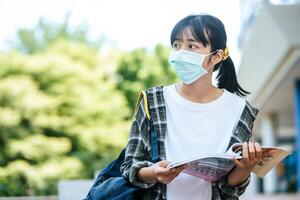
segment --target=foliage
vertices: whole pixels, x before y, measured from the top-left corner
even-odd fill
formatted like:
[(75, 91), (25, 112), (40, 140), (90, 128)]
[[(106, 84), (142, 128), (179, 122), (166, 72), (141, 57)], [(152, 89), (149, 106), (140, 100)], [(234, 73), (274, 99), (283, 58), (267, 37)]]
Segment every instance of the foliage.
[(20, 51), (24, 53), (30, 54), (42, 51), (46, 49), (54, 42), (58, 39), (64, 39), (75, 42), (80, 42), (93, 47), (99, 48), (100, 41), (98, 42), (88, 40), (88, 27), (86, 23), (82, 23), (74, 27), (70, 26), (69, 20), (70, 16), (69, 12), (65, 17), (64, 21), (60, 24), (48, 22), (45, 18), (40, 18), (38, 24), (33, 28), (22, 28), (17, 31), (17, 36), (16, 40), (12, 42), (13, 46)]
[(125, 99), (115, 87), (114, 78), (109, 78), (105, 66), (101, 65), (101, 58), (96, 50), (82, 43), (71, 42), (63, 40), (58, 40), (45, 51), (31, 55), (24, 54), (14, 51), (0, 54), (0, 142), (1, 146), (0, 155), (0, 195), (44, 195), (56, 193), (56, 184), (59, 179), (80, 178), (92, 177), (95, 171), (99, 169), (116, 155), (125, 144), (130, 124), (124, 118), (128, 112)]
[(136, 101), (136, 97), (140, 91), (155, 85), (165, 85), (173, 83), (176, 79), (176, 75), (169, 66), (168, 61), (169, 49), (161, 45), (157, 45), (153, 52), (149, 52), (145, 49), (136, 49), (131, 52), (125, 53), (122, 55), (117, 64), (118, 68), (117, 67), (118, 82), (117, 86), (124, 94), (127, 100), (127, 105), (131, 108), (135, 106)]
[(62, 179), (73, 179), (92, 178), (95, 171), (99, 170), (109, 162), (115, 158), (126, 143), (136, 101), (139, 91), (155, 85), (167, 84), (176, 80), (175, 75), (169, 67), (167, 60), (169, 49), (158, 44), (152, 52), (145, 49), (137, 49), (130, 52), (122, 52), (115, 49), (105, 54), (101, 53), (98, 42), (89, 42), (85, 28), (73, 29), (69, 27), (67, 17), (65, 22), (60, 25), (51, 24), (42, 18), (34, 29), (22, 29), (18, 31), (15, 48), (10, 51), (0, 53), (0, 192), (0, 196), (52, 195), (57, 193), (57, 182)]

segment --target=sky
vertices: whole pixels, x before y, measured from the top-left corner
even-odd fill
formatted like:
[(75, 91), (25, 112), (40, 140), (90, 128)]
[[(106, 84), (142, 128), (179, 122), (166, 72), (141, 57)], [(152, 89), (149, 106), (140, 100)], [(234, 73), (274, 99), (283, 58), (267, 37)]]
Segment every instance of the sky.
[(37, 24), (40, 17), (45, 17), (48, 21), (56, 23), (61, 23), (64, 19), (67, 13), (70, 12), (70, 24), (76, 26), (83, 22), (88, 25), (90, 37), (96, 39), (104, 36), (108, 42), (102, 47), (108, 49), (114, 46), (122, 50), (130, 50), (140, 47), (152, 48), (158, 43), (169, 45), (169, 39), (172, 28), (182, 18), (190, 14), (207, 13), (216, 16), (224, 23), (227, 34), (227, 45), (230, 51), (230, 55), (235, 63), (239, 63), (240, 57), (240, 53), (237, 47), (237, 42), (240, 26), (240, 0), (152, 0), (150, 1), (142, 0), (64, 0), (0, 0), (0, 22), (1, 26), (0, 35), (0, 50), (6, 50), (9, 48), (8, 41), (14, 39), (16, 31), (20, 28), (30, 28)]

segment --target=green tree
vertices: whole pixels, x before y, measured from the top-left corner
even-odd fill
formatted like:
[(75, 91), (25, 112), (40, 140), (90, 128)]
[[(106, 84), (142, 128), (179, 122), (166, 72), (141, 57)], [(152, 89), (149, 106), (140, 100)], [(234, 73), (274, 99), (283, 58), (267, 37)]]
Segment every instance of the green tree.
[(44, 18), (40, 18), (36, 26), (32, 28), (22, 28), (17, 31), (17, 35), (16, 40), (12, 43), (14, 48), (19, 50), (24, 53), (30, 54), (38, 52), (47, 49), (47, 47), (53, 43), (58, 39), (64, 39), (75, 42), (80, 42), (88, 45), (95, 48), (100, 48), (100, 41), (91, 41), (88, 36), (88, 28), (87, 24), (83, 22), (79, 25), (72, 27), (69, 22), (70, 12), (65, 16), (64, 22), (60, 23), (53, 23), (48, 21)]
[(170, 49), (158, 44), (152, 52), (145, 49), (137, 49), (130, 52), (121, 52), (116, 49), (104, 55), (101, 54), (99, 43), (88, 39), (86, 26), (71, 28), (68, 22), (69, 14), (63, 24), (54, 24), (42, 19), (33, 29), (22, 29), (18, 31), (14, 50), (0, 53), (0, 192), (0, 196), (31, 195), (48, 195), (56, 194), (57, 182), (61, 179), (69, 179), (92, 178), (95, 171), (100, 169), (114, 158), (126, 144), (128, 134), (138, 93), (142, 90), (155, 85), (164, 85), (174, 82), (177, 78), (167, 62)]
[[(161, 45), (156, 45), (154, 51), (150, 52), (143, 48), (137, 49), (130, 52), (122, 54), (119, 59), (117, 65), (117, 70), (118, 82), (117, 86), (124, 94), (127, 100), (127, 106), (132, 109), (135, 105), (137, 96), (140, 91), (156, 85), (165, 85), (170, 84), (177, 80), (174, 72), (171, 68), (168, 63), (168, 58), (170, 51), (170, 49)], [(131, 110), (130, 117), (132, 114), (133, 110)]]
[(104, 165), (118, 154), (121, 148), (125, 146), (127, 135), (130, 125), (124, 118), (129, 114), (126, 105), (126, 100), (115, 87), (116, 83), (110, 72), (104, 65), (97, 49), (92, 48), (84, 43), (59, 39), (42, 52), (33, 54), (23, 54), (15, 51), (0, 53), (0, 142), (1, 146), (0, 153), (0, 195), (12, 196), (17, 195), (47, 195), (56, 193), (57, 183), (59, 179), (89, 178)]

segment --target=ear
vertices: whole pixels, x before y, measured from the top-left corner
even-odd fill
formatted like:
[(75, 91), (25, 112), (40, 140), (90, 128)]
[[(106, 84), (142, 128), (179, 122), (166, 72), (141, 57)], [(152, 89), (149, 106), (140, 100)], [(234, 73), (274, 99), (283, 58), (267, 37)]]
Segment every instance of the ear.
[(222, 61), (224, 55), (224, 51), (220, 49), (221, 50), (218, 50), (216, 54), (213, 55), (213, 57), (212, 61), (214, 65), (215, 65)]

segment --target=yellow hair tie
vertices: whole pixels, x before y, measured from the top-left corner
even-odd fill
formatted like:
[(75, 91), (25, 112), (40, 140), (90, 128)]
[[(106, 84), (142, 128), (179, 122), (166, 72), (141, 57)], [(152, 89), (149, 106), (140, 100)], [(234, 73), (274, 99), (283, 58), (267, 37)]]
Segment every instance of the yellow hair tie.
[(224, 54), (223, 61), (227, 59), (229, 55), (229, 51), (227, 47), (224, 49)]

